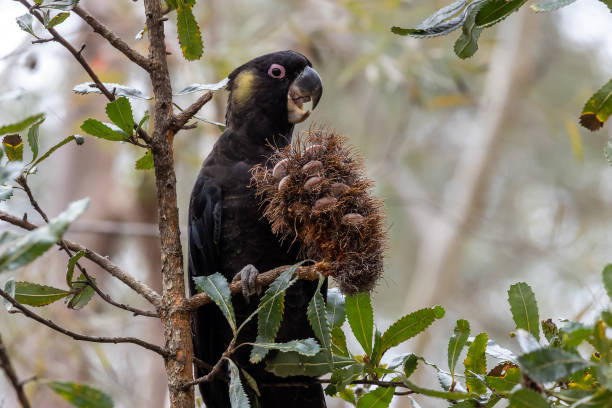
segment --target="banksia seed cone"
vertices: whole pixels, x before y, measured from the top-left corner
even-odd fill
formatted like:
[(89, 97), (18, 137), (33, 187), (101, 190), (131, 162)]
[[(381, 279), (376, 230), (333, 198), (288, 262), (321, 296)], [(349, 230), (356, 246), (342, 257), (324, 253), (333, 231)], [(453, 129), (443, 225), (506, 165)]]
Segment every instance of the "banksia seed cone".
[(299, 135), (296, 142), (286, 148), (275, 151), (267, 166), (257, 166), (252, 170), (254, 186), (265, 207), (264, 215), (270, 223), (273, 232), (281, 237), (301, 246), (302, 253), (306, 257), (318, 261), (317, 268), (324, 273), (333, 277), (342, 292), (351, 294), (355, 292), (372, 290), (383, 271), (383, 254), (386, 244), (386, 234), (381, 200), (368, 194), (374, 182), (365, 177), (363, 163), (352, 148), (346, 145), (346, 138), (334, 132), (323, 129), (311, 128)]

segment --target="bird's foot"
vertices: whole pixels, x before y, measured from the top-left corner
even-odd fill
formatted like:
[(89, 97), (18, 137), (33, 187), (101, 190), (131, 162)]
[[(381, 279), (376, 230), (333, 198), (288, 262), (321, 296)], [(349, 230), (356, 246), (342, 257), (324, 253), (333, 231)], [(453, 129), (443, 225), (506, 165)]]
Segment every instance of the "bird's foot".
[(238, 273), (234, 277), (232, 281), (234, 282), (241, 281), (242, 283), (242, 293), (245, 299), (248, 301), (250, 296), (254, 294), (260, 294), (262, 289), (257, 280), (257, 276), (259, 275), (259, 271), (252, 264), (248, 264)]

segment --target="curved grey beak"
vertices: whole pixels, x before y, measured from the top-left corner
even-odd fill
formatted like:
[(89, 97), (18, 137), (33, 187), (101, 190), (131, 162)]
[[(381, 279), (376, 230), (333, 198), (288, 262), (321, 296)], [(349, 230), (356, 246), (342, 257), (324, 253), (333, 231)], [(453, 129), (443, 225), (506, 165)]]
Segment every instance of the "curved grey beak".
[[(293, 82), (290, 87), (287, 97), (288, 119), (289, 123), (298, 123), (306, 119), (318, 104), (322, 94), (322, 82), (318, 73), (312, 68), (307, 66)], [(313, 106), (309, 109), (304, 107), (304, 104), (311, 102)]]

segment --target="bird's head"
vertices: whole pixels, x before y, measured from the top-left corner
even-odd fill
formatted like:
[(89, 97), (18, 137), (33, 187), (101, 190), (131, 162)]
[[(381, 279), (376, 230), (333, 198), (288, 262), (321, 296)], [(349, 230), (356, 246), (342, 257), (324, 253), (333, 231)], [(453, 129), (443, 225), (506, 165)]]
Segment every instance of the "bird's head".
[(249, 133), (266, 137), (271, 134), (289, 134), (294, 124), (304, 121), (317, 105), (322, 93), (322, 83), (318, 73), (313, 69), (309, 60), (301, 54), (293, 51), (283, 51), (264, 55), (254, 59), (235, 69), (229, 76), (228, 90), (229, 94), (226, 118), (227, 125), (235, 130), (246, 126)]

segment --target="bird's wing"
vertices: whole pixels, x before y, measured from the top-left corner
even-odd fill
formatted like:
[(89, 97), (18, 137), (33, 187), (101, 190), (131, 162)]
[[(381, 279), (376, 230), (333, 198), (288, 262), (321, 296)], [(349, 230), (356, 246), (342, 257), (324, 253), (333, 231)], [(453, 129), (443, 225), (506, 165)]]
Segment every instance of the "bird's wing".
[[(190, 292), (192, 296), (197, 292), (192, 277), (210, 275), (218, 271), (218, 257), (221, 229), (222, 190), (216, 183), (201, 174), (197, 180), (191, 198), (189, 213), (188, 233), (189, 239), (188, 270)], [(192, 325), (195, 357), (212, 366), (218, 361), (231, 338), (231, 332), (225, 319), (218, 307), (212, 302), (201, 307), (193, 314)], [(207, 383), (200, 384), (200, 390), (207, 406), (211, 408), (230, 407), (227, 383), (221, 380), (215, 380)], [(207, 374), (208, 370), (197, 367), (198, 377)]]

